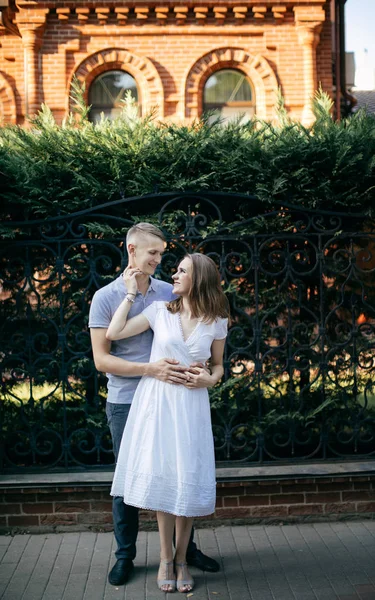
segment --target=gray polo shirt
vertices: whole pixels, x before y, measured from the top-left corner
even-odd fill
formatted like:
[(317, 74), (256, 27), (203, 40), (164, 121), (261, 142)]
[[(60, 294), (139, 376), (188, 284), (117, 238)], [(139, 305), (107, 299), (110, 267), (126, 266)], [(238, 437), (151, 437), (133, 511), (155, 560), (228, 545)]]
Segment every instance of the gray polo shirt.
[[(114, 281), (100, 289), (93, 295), (89, 316), (89, 327), (107, 329), (114, 313), (126, 295), (127, 291), (121, 275)], [(150, 329), (138, 335), (122, 340), (113, 341), (111, 347), (111, 354), (129, 361), (147, 363), (149, 361), (153, 336), (153, 331)], [(150, 277), (150, 285), (145, 296), (138, 292), (127, 317), (131, 318), (139, 314), (154, 301), (169, 301), (175, 298), (172, 292), (173, 285)], [(125, 404), (130, 404), (141, 377), (123, 377), (107, 373), (108, 383), (107, 382), (108, 392), (107, 401), (112, 403)]]

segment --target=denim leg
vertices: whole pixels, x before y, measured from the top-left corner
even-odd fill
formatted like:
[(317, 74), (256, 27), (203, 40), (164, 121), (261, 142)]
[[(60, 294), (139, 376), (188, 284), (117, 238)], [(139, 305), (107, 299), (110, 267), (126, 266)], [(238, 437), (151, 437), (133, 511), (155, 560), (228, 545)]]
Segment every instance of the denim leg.
[(136, 507), (125, 504), (122, 497), (113, 497), (112, 506), (114, 529), (114, 533), (117, 544), (117, 548), (115, 555), (117, 559), (127, 558), (134, 560), (136, 553), (136, 543), (138, 531), (138, 508)]
[(187, 549), (186, 555), (189, 556), (193, 556), (195, 553), (197, 549), (197, 546), (195, 542), (194, 541), (194, 527), (192, 527), (191, 533)]
[[(124, 504), (122, 497), (114, 497), (112, 504), (114, 529), (114, 533), (117, 544), (117, 550), (115, 553), (117, 559), (126, 558), (133, 560), (136, 555), (136, 543), (138, 531), (138, 508)], [(107, 402), (106, 407), (106, 413), (112, 439), (114, 456), (117, 462), (122, 436), (130, 408), (130, 404), (116, 404)]]

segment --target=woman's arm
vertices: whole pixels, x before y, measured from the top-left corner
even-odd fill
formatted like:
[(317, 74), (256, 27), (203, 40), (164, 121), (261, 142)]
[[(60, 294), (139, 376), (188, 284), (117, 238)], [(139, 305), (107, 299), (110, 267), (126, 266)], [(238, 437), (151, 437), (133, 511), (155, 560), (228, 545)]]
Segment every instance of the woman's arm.
[(137, 285), (136, 276), (140, 273), (139, 269), (128, 266), (123, 273), (123, 279), (125, 283), (127, 291), (126, 297), (121, 303), (114, 314), (106, 332), (106, 338), (112, 341), (131, 337), (139, 334), (147, 330), (150, 326), (149, 322), (145, 316), (141, 314), (131, 319), (127, 323), (127, 317), (131, 306), (134, 301), (137, 291)]
[(210, 364), (211, 374), (208, 373), (206, 369), (197, 367), (186, 372), (188, 382), (184, 385), (190, 389), (213, 387), (222, 377), (224, 373), (223, 364), (223, 359), (225, 343), (225, 338), (220, 340), (214, 340), (211, 347), (211, 362)]
[(119, 306), (114, 315), (106, 332), (106, 338), (111, 341), (128, 338), (139, 334), (147, 330), (150, 326), (149, 322), (145, 316), (141, 314), (127, 321), (127, 316), (130, 309), (131, 303), (125, 299)]
[(223, 358), (226, 338), (218, 340), (214, 340), (211, 347), (211, 360), (210, 362), (211, 376), (214, 380), (212, 385), (214, 385), (220, 381), (223, 376), (224, 372), (223, 363)]

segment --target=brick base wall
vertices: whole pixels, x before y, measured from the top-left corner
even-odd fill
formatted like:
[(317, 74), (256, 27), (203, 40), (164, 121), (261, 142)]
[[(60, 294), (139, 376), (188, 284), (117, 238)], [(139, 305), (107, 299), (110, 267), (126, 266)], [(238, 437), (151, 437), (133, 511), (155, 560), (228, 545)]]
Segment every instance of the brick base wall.
[[(243, 520), (249, 523), (269, 522), (280, 523), (310, 520), (326, 520), (356, 518), (375, 518), (375, 474), (361, 475), (283, 479), (255, 479), (236, 481), (219, 481), (217, 488), (217, 501), (214, 515), (197, 520), (197, 526), (219, 524), (223, 522)], [(100, 484), (60, 485), (42, 485), (38, 487), (10, 485), (0, 488), (0, 533), (27, 531), (36, 532), (97, 529), (102, 530), (112, 530), (112, 522), (110, 488), (109, 482)], [(156, 528), (155, 513), (141, 510), (140, 517), (141, 529)]]

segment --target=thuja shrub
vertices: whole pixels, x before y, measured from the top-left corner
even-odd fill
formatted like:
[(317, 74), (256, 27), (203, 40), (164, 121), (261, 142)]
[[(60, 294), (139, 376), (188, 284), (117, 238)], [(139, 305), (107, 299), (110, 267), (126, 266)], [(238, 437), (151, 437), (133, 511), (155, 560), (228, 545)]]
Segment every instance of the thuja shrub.
[[(319, 209), (360, 212), (371, 217), (374, 211), (375, 169), (375, 117), (362, 111), (338, 123), (331, 118), (331, 102), (323, 92), (317, 93), (313, 103), (316, 121), (309, 129), (289, 119), (279, 98), (276, 123), (268, 123), (255, 118), (246, 124), (234, 123), (224, 126), (218, 121), (212, 124), (205, 118), (186, 126), (156, 121), (153, 113), (144, 118), (138, 118), (130, 99), (125, 102), (121, 117), (113, 121), (103, 119), (95, 125), (88, 120), (87, 113), (77, 90), (76, 116), (71, 114), (61, 126), (57, 125), (50, 110), (45, 105), (28, 128), (13, 126), (0, 128), (1, 221), (42, 218), (72, 212), (114, 200), (159, 192), (185, 190), (194, 191), (207, 190), (246, 194), (257, 198), (256, 209), (288, 201), (295, 205)], [(233, 215), (227, 214), (228, 222), (236, 220), (239, 213), (245, 218), (254, 214), (253, 199), (233, 208)]]

